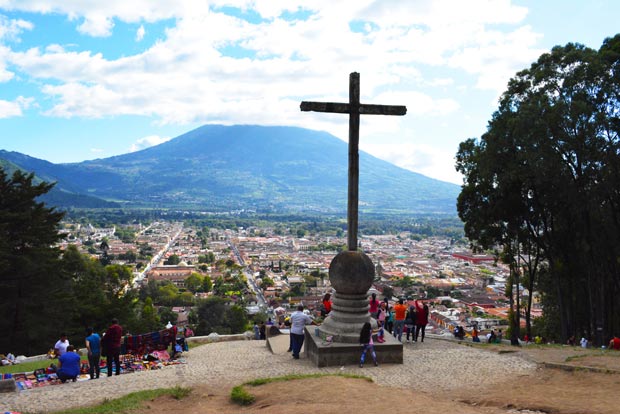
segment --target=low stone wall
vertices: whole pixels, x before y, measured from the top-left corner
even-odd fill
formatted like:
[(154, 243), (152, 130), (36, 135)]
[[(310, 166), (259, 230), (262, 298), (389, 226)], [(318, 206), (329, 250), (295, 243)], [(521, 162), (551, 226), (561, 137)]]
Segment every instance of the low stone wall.
[[(193, 342), (191, 343), (203, 344), (215, 342), (221, 342), (241, 340), (250, 340), (254, 339), (254, 334), (249, 331), (242, 334), (224, 335), (220, 335), (216, 333), (213, 333), (207, 336), (197, 336), (186, 338), (187, 343)], [(19, 362), (31, 362), (40, 361), (48, 359), (47, 354), (42, 354), (28, 357)], [(76, 350), (78, 354), (83, 355), (81, 356), (87, 355), (87, 348), (81, 348)]]
[(250, 340), (254, 339), (254, 333), (248, 331), (242, 334), (220, 335), (216, 333), (212, 333), (207, 336), (195, 336), (186, 338), (186, 343), (202, 344), (206, 344), (216, 342), (222, 342), (244, 340)]

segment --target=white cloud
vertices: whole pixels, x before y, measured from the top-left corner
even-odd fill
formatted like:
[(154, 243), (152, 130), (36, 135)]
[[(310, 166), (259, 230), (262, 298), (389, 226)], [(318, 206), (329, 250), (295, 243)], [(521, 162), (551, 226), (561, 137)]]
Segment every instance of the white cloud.
[(0, 119), (15, 117), (23, 116), (23, 110), (29, 108), (32, 104), (34, 100), (31, 98), (27, 98), (20, 96), (14, 101), (0, 100)]
[(137, 151), (169, 141), (172, 137), (161, 137), (154, 135), (148, 136), (138, 139), (134, 144), (132, 144), (129, 150), (131, 152)]
[(105, 150), (100, 148), (91, 148), (90, 151), (91, 153), (100, 154), (105, 152)]
[(14, 41), (19, 42), (19, 35), (24, 31), (28, 30), (32, 30), (34, 26), (32, 23), (22, 19), (8, 19), (6, 16), (0, 15), (0, 41)]
[(0, 119), (14, 117), (22, 115), (22, 111), (21, 107), (18, 103), (14, 102), (4, 101), (6, 100), (0, 100)]
[[(248, 1), (220, 2), (243, 8), (252, 8), (270, 21), (254, 24), (184, 0), (178, 3), (141, 1), (131, 2), (112, 1), (97, 5), (69, 2), (26, 2), (12, 3), (16, 7), (63, 12), (84, 20), (77, 29), (92, 36), (108, 36), (114, 28), (114, 19), (137, 21), (177, 16), (177, 24), (166, 32), (166, 37), (142, 53), (110, 60), (98, 53), (65, 51), (59, 46), (41, 51), (36, 49), (14, 54), (13, 63), (30, 76), (48, 83), (41, 89), (54, 98), (55, 106), (45, 113), (51, 115), (69, 117), (98, 117), (121, 114), (135, 114), (157, 117), (164, 123), (183, 123), (216, 121), (247, 122), (247, 117), (272, 122), (284, 118), (297, 123), (302, 117), (268, 110), (267, 103), (281, 106), (295, 96), (315, 96), (322, 99), (347, 97), (346, 75), (353, 69), (364, 73), (363, 91), (370, 100), (387, 88), (402, 91), (422, 82), (429, 86), (446, 87), (455, 79), (444, 77), (425, 81), (416, 64), (442, 65), (469, 72), (478, 79), (478, 87), (503, 89), (508, 79), (534, 53), (530, 47), (536, 39), (529, 29), (518, 28), (513, 32), (498, 37), (496, 32), (485, 29), (485, 24), (509, 23), (516, 24), (523, 18), (524, 10), (505, 1), (476, 1), (466, 7), (459, 2), (436, 2), (360, 1), (353, 5), (344, 1), (291, 2), (287, 1), (260, 2)], [(450, 113), (460, 106), (454, 99), (440, 100), (425, 93), (413, 92), (406, 100), (412, 113)], [(278, 17), (284, 10), (295, 11), (301, 6), (313, 8), (314, 14), (306, 21), (286, 21)], [(226, 45), (241, 47), (255, 53), (258, 59), (226, 57), (219, 50)], [(364, 34), (351, 32), (348, 22), (355, 19), (368, 20), (373, 30)], [(142, 23), (136, 33), (136, 40), (141, 39), (146, 30)], [(515, 54), (515, 46), (525, 42)]]
[(136, 32), (135, 40), (138, 42), (142, 41), (144, 37), (146, 32), (144, 26), (145, 25), (140, 25), (140, 26)]
[(77, 28), (80, 33), (89, 35), (95, 37), (107, 37), (111, 35), (114, 24), (113, 20), (109, 17), (104, 16), (99, 14), (89, 14), (84, 17), (84, 21)]
[(408, 170), (441, 180), (458, 184), (462, 184), (462, 176), (454, 169), (455, 161), (455, 153), (447, 151), (443, 151), (435, 147), (425, 144), (400, 143), (388, 144), (384, 143), (380, 145), (364, 144), (364, 150), (371, 153), (375, 156), (389, 162)]
[[(295, 125), (328, 131), (344, 139), (348, 136), (346, 116), (300, 113), (300, 100), (348, 101), (348, 74), (355, 70), (362, 74), (362, 102), (408, 105), (408, 119), (452, 117), (464, 108), (475, 88), (500, 93), (511, 76), (538, 56), (541, 50), (535, 46), (541, 37), (523, 22), (528, 10), (507, 0), (359, 0), (354, 2), (347, 0), (215, 0), (200, 2), (192, 0), (108, 0), (101, 2), (54, 0), (0, 0), (0, 9), (66, 15), (80, 33), (97, 37), (109, 37), (121, 22), (132, 23), (136, 42), (142, 41), (152, 22), (173, 21), (157, 41), (139, 53), (120, 53), (118, 57), (53, 43), (24, 50), (0, 48), (0, 81), (12, 79), (13, 71), (40, 87), (48, 103), (42, 112), (49, 116), (95, 118), (122, 115), (137, 115), (152, 118), (156, 124), (249, 123), (268, 125)], [(375, 138), (398, 131), (406, 123), (399, 117), (364, 117), (361, 137)], [(456, 147), (439, 154), (418, 146), (409, 152), (409, 161), (399, 160), (410, 168), (431, 169), (420, 162), (424, 158), (436, 166), (454, 154)], [(258, 13), (264, 20), (254, 23), (223, 12), (219, 6), (229, 6)], [(282, 16), (283, 11), (294, 12), (302, 9), (311, 11), (307, 20), (286, 20)], [(41, 37), (44, 31), (24, 21), (13, 30), (33, 30)], [(350, 29), (352, 21), (364, 30), (361, 34)], [(150, 144), (146, 141), (132, 146), (136, 150)], [(243, 57), (234, 56), (238, 50), (244, 50)]]

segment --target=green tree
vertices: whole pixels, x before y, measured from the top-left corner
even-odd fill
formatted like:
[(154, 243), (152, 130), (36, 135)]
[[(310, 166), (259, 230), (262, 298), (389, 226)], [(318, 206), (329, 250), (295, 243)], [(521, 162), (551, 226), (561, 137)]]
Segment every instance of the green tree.
[(175, 254), (173, 254), (164, 261), (164, 265), (178, 265), (180, 262), (181, 261), (179, 256)]
[(211, 333), (215, 332), (219, 334), (226, 334), (230, 332), (229, 330), (224, 328), (224, 316), (226, 309), (227, 301), (219, 297), (211, 297), (200, 302), (196, 311), (197, 319), (196, 335), (208, 335)]
[(263, 288), (272, 287), (274, 286), (274, 280), (267, 276), (264, 276), (262, 279), (261, 287)]
[(248, 327), (248, 321), (247, 314), (245, 310), (242, 306), (236, 304), (227, 308), (225, 314), (225, 322), (226, 326), (232, 334), (239, 333), (243, 333)]
[(178, 287), (171, 283), (169, 283), (159, 286), (158, 291), (158, 295), (160, 303), (164, 305), (171, 306), (175, 306), (177, 302), (177, 298), (179, 294), (179, 290)]
[(172, 311), (171, 307), (163, 306), (162, 306), (158, 308), (158, 313), (161, 323), (158, 329), (159, 329), (163, 328), (169, 321), (171, 324), (176, 324), (178, 318), (178, 314), (177, 313)]
[(202, 291), (205, 292), (210, 292), (213, 288), (213, 283), (210, 277), (208, 275), (203, 278)]
[(159, 315), (153, 304), (152, 298), (147, 297), (142, 308), (141, 317), (140, 323), (142, 328), (139, 332), (150, 332), (157, 331), (162, 326)]
[(184, 284), (185, 286), (190, 292), (195, 293), (203, 289), (203, 278), (199, 273), (193, 272), (185, 279)]
[(34, 174), (27, 175), (16, 170), (10, 179), (0, 167), (0, 313), (3, 317), (2, 332), (0, 336), (0, 348), (29, 355), (45, 350), (58, 334), (57, 330), (62, 328), (62, 306), (46, 306), (45, 312), (41, 310), (45, 303), (60, 303), (64, 297), (63, 292), (67, 282), (58, 270), (59, 250), (54, 246), (64, 237), (59, 231), (59, 223), (64, 214), (37, 200), (50, 191), (54, 184), (42, 183), (34, 184)]
[(576, 44), (556, 47), (510, 81), (485, 134), (479, 140), (468, 140), (461, 144), (457, 157), (457, 168), (466, 179), (458, 201), (459, 216), (465, 223), (465, 232), (474, 247), (502, 246), (504, 256), (510, 266), (510, 278), (507, 292), (515, 318), (509, 322), (517, 333), (520, 308), (518, 291), (512, 292), (524, 280), (532, 292), (536, 287), (542, 292), (546, 327), (559, 327), (559, 331), (544, 333), (549, 338), (564, 342), (568, 336), (583, 333), (594, 338), (597, 345), (603, 344), (608, 335), (620, 329), (620, 315), (615, 304), (620, 290), (620, 215), (620, 137), (620, 35), (606, 40), (598, 51)]
[(394, 293), (394, 291), (392, 287), (390, 286), (384, 286), (383, 289), (382, 293), (384, 297), (386, 297), (390, 299), (393, 297)]

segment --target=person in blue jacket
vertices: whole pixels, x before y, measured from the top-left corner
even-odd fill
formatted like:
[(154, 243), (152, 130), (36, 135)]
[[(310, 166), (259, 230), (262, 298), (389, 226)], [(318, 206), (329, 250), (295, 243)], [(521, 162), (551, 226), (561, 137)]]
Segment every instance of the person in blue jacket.
[(58, 378), (64, 383), (69, 379), (75, 382), (80, 372), (80, 356), (74, 351), (75, 349), (73, 345), (69, 345), (66, 351), (59, 359), (59, 364), (57, 374)]

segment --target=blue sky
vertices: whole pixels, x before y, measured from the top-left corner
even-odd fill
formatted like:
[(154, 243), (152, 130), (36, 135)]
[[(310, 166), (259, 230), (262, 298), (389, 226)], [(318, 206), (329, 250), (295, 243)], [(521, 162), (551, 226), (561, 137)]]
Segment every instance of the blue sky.
[(348, 124), (346, 116), (299, 112), (300, 100), (348, 101), (348, 73), (356, 71), (361, 73), (361, 99), (363, 103), (407, 105), (406, 117), (362, 117), (359, 148), (375, 156), (426, 176), (461, 184), (461, 178), (454, 169), (454, 156), (461, 141), (482, 135), (509, 79), (555, 45), (576, 42), (598, 49), (605, 38), (619, 33), (620, 1), (399, 0), (210, 0), (113, 0), (100, 1), (59, 0), (0, 0), (0, 148), (55, 162), (74, 162), (126, 153), (158, 144), (207, 123), (230, 124), (289, 125), (327, 131), (346, 141)]

